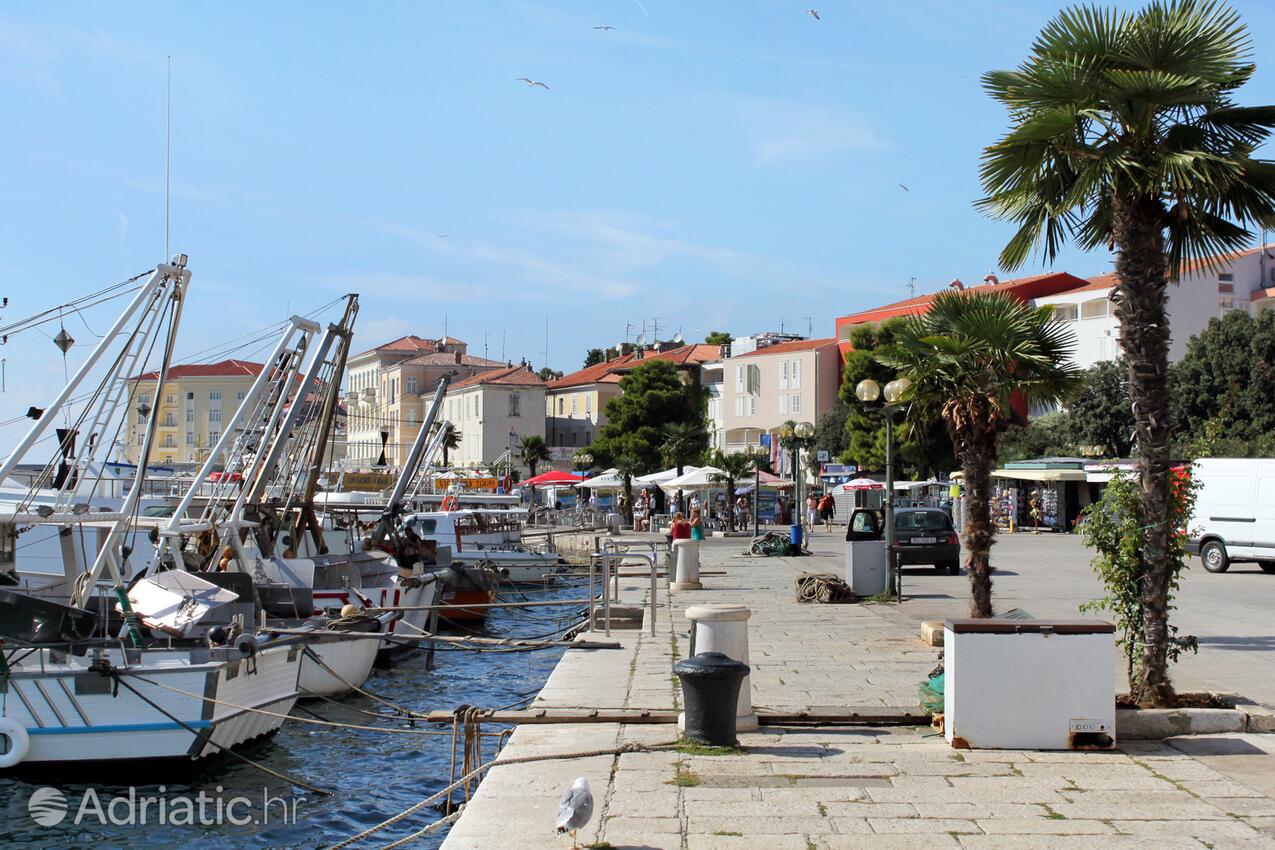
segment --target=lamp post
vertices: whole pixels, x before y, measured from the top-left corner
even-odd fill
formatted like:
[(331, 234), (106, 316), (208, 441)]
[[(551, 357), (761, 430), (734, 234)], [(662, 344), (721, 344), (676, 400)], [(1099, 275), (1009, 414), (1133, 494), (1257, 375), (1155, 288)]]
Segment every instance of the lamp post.
[(801, 449), (804, 443), (814, 436), (815, 431), (814, 424), (807, 422), (799, 422), (790, 428), (785, 426), (780, 433), (781, 438), (790, 442), (793, 447), (794, 459), (793, 471), (794, 479), (794, 512), (790, 529), (789, 554), (798, 555), (802, 552), (803, 539), (802, 510), (803, 512)]
[[(895, 562), (894, 473), (893, 464), (893, 421), (895, 413), (902, 408), (901, 399), (911, 383), (907, 378), (901, 377), (887, 383), (884, 389), (884, 409), (886, 421), (886, 471), (885, 538), (886, 550), (894, 571), (896, 595), (901, 597), (901, 571)], [(856, 386), (856, 397), (867, 407), (877, 402), (882, 397), (882, 389), (877, 382), (871, 379), (865, 379)]]

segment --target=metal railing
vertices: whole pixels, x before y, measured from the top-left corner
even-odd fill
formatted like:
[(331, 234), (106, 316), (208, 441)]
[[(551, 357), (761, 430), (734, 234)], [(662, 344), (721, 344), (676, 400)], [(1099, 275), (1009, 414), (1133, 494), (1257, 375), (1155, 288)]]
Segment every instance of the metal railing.
[[(591, 630), (596, 630), (598, 599), (594, 589), (600, 568), (602, 617), (605, 633), (609, 637), (611, 630), (611, 605), (613, 597), (618, 602), (619, 592), (620, 568), (627, 563), (639, 563), (648, 566), (650, 577), (650, 596), (648, 604), (648, 624), (651, 635), (655, 635), (658, 589), (658, 571), (663, 559), (657, 550), (661, 545), (660, 541), (625, 539), (599, 539), (601, 543), (590, 556), (588, 576), (588, 596), (590, 600), (588, 619)], [(633, 551), (637, 547), (646, 551)]]

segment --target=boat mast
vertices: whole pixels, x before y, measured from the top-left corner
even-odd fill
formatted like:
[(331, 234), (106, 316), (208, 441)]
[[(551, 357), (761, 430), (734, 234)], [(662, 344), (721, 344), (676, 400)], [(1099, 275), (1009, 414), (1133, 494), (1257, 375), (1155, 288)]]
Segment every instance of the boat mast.
[[(426, 443), (430, 441), (430, 432), (441, 406), (450, 378), (445, 375), (440, 378), (439, 383), (426, 415), (388, 500), (386, 507), (372, 539), (375, 545), (383, 541), (389, 530), (390, 521), (399, 513), (404, 494), (417, 469), (425, 452)], [(439, 437), (446, 433), (440, 432)], [(441, 439), (436, 440), (441, 444)]]

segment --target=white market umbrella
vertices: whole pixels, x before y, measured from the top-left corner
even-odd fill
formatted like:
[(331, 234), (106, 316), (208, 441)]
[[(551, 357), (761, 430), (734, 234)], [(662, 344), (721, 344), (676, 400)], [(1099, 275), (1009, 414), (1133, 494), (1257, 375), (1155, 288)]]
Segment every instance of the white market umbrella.
[(660, 486), (667, 492), (674, 492), (680, 490), (693, 490), (724, 486), (726, 475), (722, 470), (707, 465), (664, 482)]
[[(659, 486), (679, 476), (676, 466), (664, 471), (653, 473), (635, 478), (633, 483), (645, 486)], [(687, 465), (683, 467), (683, 475), (695, 471), (700, 467)]]

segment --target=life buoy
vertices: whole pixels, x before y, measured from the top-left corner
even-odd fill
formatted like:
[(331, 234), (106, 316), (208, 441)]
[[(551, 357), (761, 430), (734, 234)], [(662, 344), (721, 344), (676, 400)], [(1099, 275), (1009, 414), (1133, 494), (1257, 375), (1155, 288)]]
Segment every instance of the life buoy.
[(29, 752), (30, 744), (29, 736), (26, 728), (11, 718), (5, 717), (0, 717), (0, 735), (8, 739), (9, 743), (8, 751), (0, 755), (0, 769), (13, 767), (23, 761)]
[(449, 495), (444, 497), (441, 504), (441, 510), (446, 511), (453, 511), (458, 509), (459, 505), (458, 497), (454, 495)]

